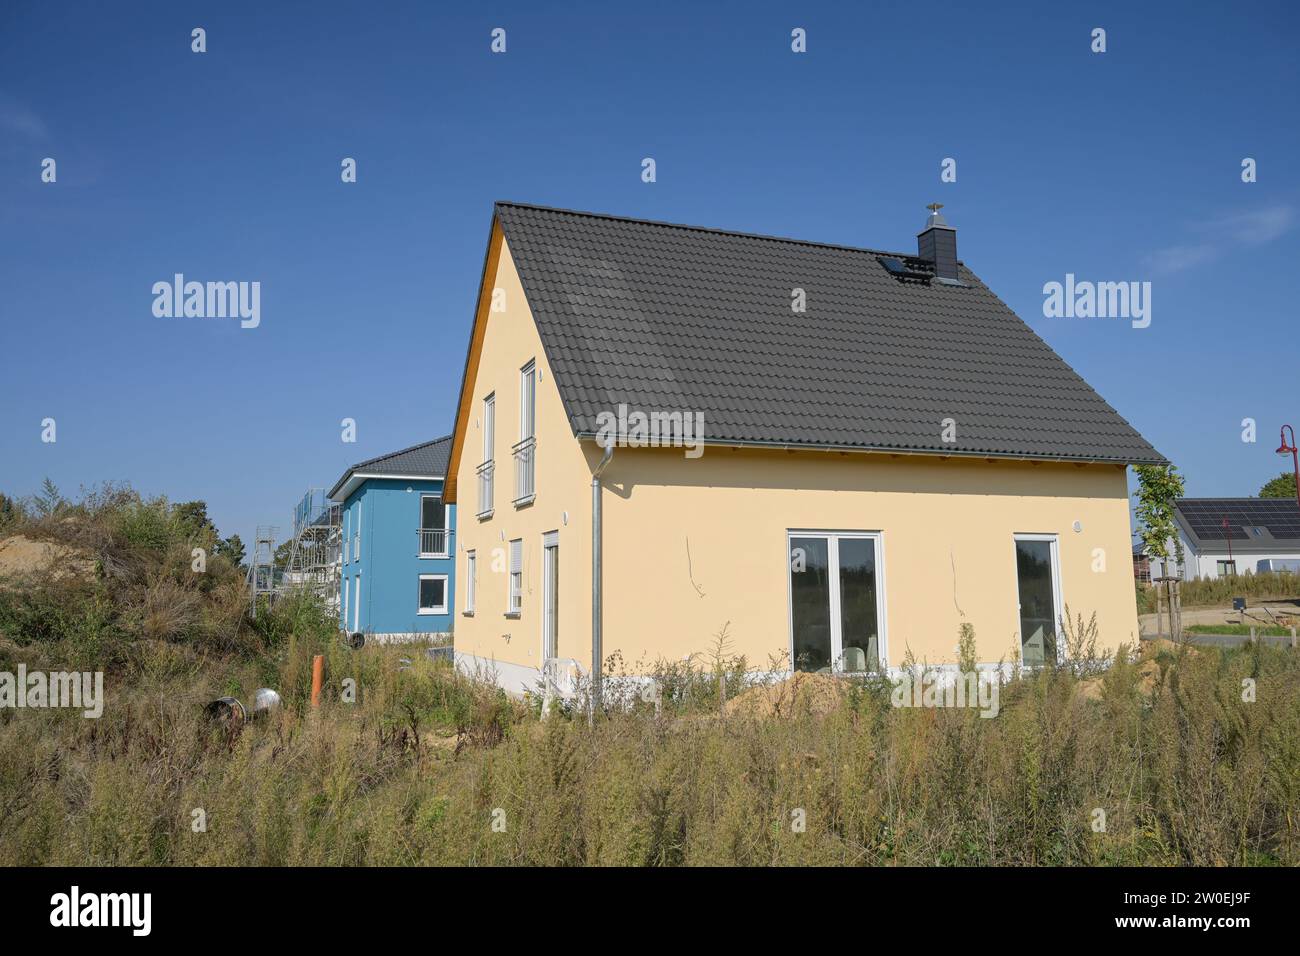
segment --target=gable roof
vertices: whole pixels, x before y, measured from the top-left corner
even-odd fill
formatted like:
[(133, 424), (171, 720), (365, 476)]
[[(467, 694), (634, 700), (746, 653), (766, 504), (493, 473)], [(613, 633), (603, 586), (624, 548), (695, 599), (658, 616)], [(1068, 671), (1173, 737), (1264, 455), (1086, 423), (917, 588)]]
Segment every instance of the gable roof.
[[(930, 277), (932, 266), (908, 255), (503, 202), (495, 207), (575, 437), (595, 436), (599, 414), (626, 402), (630, 410), (701, 412), (706, 442), (961, 455), (1163, 464), (1166, 460), (963, 264), (955, 286)], [(795, 288), (806, 290), (807, 311), (796, 315), (790, 306)], [(901, 259), (909, 277), (892, 274), (881, 257)], [(943, 419), (956, 422), (956, 442), (942, 442)]]
[[(1175, 501), (1175, 517), (1193, 546), (1199, 550), (1205, 545), (1226, 549), (1230, 534), (1234, 551), (1300, 551), (1300, 506), (1294, 498), (1180, 498)], [(1228, 530), (1222, 526), (1226, 518)]]
[(364, 477), (396, 476), (426, 478), (443, 478), (446, 474), (452, 439), (450, 435), (394, 452), (370, 459), (351, 466), (329, 491), (327, 497), (334, 500), (343, 500), (355, 489), (350, 487), (345, 494), (338, 494), (346, 485), (355, 485)]

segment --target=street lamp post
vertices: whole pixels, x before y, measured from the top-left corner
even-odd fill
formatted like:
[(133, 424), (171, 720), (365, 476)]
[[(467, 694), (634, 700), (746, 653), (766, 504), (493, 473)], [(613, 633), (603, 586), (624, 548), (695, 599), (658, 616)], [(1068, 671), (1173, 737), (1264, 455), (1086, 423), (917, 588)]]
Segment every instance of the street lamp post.
[[(1293, 459), (1293, 470), (1296, 477), (1297, 499), (1297, 504), (1300, 505), (1300, 450), (1296, 444), (1295, 432), (1292, 426), (1284, 423), (1280, 430), (1280, 445), (1276, 453), (1284, 456), (1289, 453)], [(1288, 444), (1287, 435), (1290, 431), (1290, 440)]]

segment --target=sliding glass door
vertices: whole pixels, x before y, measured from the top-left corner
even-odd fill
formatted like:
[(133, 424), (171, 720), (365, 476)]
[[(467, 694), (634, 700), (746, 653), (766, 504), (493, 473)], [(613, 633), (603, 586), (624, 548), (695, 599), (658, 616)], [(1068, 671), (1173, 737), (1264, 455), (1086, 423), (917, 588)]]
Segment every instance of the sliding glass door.
[(792, 664), (795, 670), (822, 672), (839, 671), (855, 673), (875, 671), (880, 667), (882, 623), (882, 585), (880, 572), (880, 540), (878, 534), (855, 532), (788, 532), (788, 542)]

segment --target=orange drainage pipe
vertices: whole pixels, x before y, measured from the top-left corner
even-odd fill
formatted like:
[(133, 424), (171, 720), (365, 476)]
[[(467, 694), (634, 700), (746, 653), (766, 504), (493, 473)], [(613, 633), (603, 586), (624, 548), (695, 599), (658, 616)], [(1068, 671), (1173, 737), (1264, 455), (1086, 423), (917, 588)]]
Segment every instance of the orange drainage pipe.
[(323, 655), (318, 654), (313, 657), (312, 673), (311, 706), (314, 708), (319, 706), (322, 685), (323, 671)]

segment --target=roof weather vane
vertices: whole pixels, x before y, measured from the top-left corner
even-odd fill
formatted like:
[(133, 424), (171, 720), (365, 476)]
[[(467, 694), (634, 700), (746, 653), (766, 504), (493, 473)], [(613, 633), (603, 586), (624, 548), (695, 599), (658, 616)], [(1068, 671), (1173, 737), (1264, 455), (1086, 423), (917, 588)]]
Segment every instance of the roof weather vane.
[(936, 213), (943, 207), (943, 203), (932, 203), (926, 206), (932, 213)]

